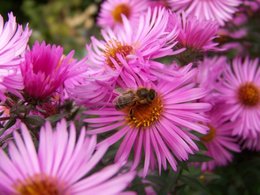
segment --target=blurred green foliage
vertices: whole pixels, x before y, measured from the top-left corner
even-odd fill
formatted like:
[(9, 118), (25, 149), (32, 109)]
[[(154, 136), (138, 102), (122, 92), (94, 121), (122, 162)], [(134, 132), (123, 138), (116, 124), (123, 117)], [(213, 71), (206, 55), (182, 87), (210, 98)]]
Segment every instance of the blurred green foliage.
[(61, 45), (64, 47), (66, 53), (73, 49), (76, 51), (77, 56), (83, 56), (85, 51), (85, 46), (88, 41), (90, 36), (96, 33), (95, 18), (98, 10), (98, 6), (100, 2), (97, 0), (75, 0), (71, 1), (63, 0), (19, 0), (21, 1), (13, 0), (3, 2), (0, 8), (0, 12), (6, 20), (8, 12), (12, 11), (16, 17), (19, 23), (25, 23), (29, 22), (29, 26), (33, 31), (30, 41), (31, 45), (35, 40), (42, 41), (44, 40), (48, 43), (56, 44)]

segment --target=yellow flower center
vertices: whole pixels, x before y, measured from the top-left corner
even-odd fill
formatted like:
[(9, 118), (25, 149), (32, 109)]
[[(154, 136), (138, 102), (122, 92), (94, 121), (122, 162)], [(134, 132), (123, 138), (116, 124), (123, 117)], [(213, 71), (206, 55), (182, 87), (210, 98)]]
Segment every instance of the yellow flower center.
[(203, 142), (209, 142), (213, 140), (215, 138), (216, 132), (215, 128), (210, 125), (208, 125), (209, 129), (209, 132), (207, 134), (200, 138)]
[(18, 181), (18, 185), (15, 186), (16, 190), (17, 190), (17, 194), (22, 195), (60, 195), (62, 194), (67, 195), (69, 194), (65, 192), (64, 188), (61, 188), (61, 185), (58, 185), (58, 183), (56, 179), (41, 175), (35, 175), (35, 176), (28, 178), (24, 181)]
[(110, 66), (111, 68), (115, 68), (114, 64), (111, 59), (112, 57), (121, 67), (122, 65), (122, 64), (119, 59), (118, 60), (117, 54), (120, 54), (125, 60), (126, 58), (126, 56), (130, 54), (133, 50), (133, 47), (128, 45), (122, 45), (119, 41), (113, 40), (115, 41), (111, 41), (109, 45), (108, 43), (104, 52), (105, 58), (106, 58), (105, 60), (106, 64)]
[(243, 105), (253, 107), (251, 106), (256, 106), (260, 101), (260, 95), (258, 87), (251, 83), (248, 83), (241, 86), (238, 91), (238, 97), (240, 101)]
[(150, 103), (144, 104), (137, 104), (133, 106), (129, 107), (125, 110), (127, 114), (126, 119), (127, 122), (130, 126), (138, 128), (143, 127), (149, 127), (153, 124), (159, 120), (163, 110), (163, 107), (161, 98), (158, 96), (156, 96), (154, 100)]
[(124, 22), (122, 20), (121, 14), (125, 15), (128, 19), (131, 13), (131, 10), (129, 6), (127, 4), (121, 3), (123, 4), (118, 4), (112, 12), (112, 15), (115, 21), (119, 23), (120, 23)]

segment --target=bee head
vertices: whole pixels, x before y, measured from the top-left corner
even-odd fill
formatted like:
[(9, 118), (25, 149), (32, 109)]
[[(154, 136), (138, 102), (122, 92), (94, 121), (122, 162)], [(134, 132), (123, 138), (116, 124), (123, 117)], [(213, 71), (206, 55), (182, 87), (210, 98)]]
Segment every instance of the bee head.
[(156, 94), (155, 90), (151, 89), (143, 88), (141, 88), (137, 90), (137, 94), (140, 99), (146, 99), (150, 102), (155, 99)]
[(156, 96), (156, 93), (154, 89), (150, 89), (148, 94), (147, 98), (150, 102), (154, 100)]

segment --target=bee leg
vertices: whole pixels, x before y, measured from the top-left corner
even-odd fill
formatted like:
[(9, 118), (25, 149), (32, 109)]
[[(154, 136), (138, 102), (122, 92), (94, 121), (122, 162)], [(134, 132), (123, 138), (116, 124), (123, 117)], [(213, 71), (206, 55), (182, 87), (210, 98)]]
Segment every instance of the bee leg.
[(133, 119), (134, 117), (134, 109), (132, 107), (129, 112), (130, 118)]

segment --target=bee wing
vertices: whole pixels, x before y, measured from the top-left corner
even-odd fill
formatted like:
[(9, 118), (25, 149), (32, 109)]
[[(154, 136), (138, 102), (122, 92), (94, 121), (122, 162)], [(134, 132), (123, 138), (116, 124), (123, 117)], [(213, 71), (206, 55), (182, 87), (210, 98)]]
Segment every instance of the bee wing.
[(119, 95), (120, 95), (126, 92), (127, 91), (121, 88), (115, 88), (114, 91), (114, 93), (118, 94)]
[(123, 95), (119, 96), (118, 96), (113, 100), (113, 104), (114, 104), (116, 108), (126, 106), (130, 104), (135, 101), (135, 95), (132, 93), (124, 93)]

